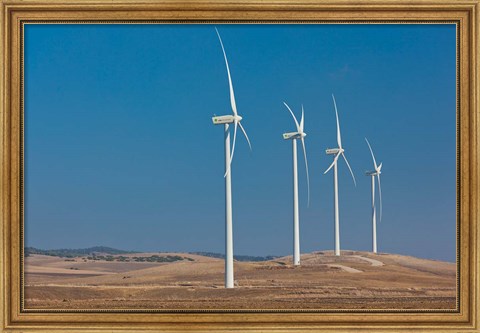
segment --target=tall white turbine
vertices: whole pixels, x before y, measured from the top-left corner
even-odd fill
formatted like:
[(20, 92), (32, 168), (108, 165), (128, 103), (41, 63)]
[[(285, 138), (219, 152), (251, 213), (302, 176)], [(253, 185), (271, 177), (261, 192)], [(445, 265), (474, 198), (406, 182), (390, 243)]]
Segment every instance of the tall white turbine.
[(382, 165), (382, 163), (377, 166), (373, 151), (366, 137), (365, 139), (370, 150), (374, 165), (374, 171), (367, 171), (366, 174), (367, 176), (371, 176), (372, 192), (372, 249), (373, 253), (377, 253), (377, 248), (376, 225), (376, 216), (375, 195), (375, 175), (377, 178), (379, 190), (380, 208), (380, 222), (382, 217), (382, 197), (380, 177)]
[(283, 133), (283, 138), (287, 140), (291, 139), (293, 144), (293, 209), (294, 213), (293, 216), (294, 220), (293, 245), (293, 265), (300, 265), (300, 257), (299, 222), (298, 193), (298, 183), (297, 160), (297, 139), (300, 139), (303, 147), (304, 158), (305, 162), (307, 182), (307, 199), (308, 197), (307, 205), (309, 205), (310, 198), (309, 181), (309, 176), (307, 159), (304, 138), (307, 135), (304, 131), (304, 115), (303, 104), (302, 107), (302, 116), (299, 124), (294, 114), (288, 105), (284, 101), (284, 104), (290, 112), (293, 118), (297, 128), (296, 132)]
[[(234, 288), (233, 254), (233, 235), (232, 212), (231, 176), (231, 163), (233, 159), (237, 130), (238, 125), (243, 132), (251, 150), (251, 145), (248, 137), (241, 123), (242, 117), (238, 114), (236, 106), (233, 86), (227, 58), (221, 37), (217, 29), (215, 28), (221, 45), (225, 61), (228, 77), (231, 107), (233, 114), (231, 115), (217, 116), (212, 117), (213, 125), (224, 125), (225, 159), (225, 205), (225, 218), (226, 222), (225, 229), (225, 288)], [(233, 147), (230, 153), (230, 133), (229, 126), (233, 123), (234, 125)]]
[(353, 179), (354, 183), (356, 187), (356, 181), (352, 170), (344, 153), (345, 151), (342, 146), (340, 129), (338, 113), (335, 99), (333, 93), (332, 96), (336, 115), (337, 131), (337, 139), (338, 147), (336, 148), (326, 150), (326, 155), (334, 155), (334, 159), (332, 163), (324, 173), (325, 175), (333, 166), (334, 172), (334, 210), (335, 232), (335, 255), (340, 256), (340, 241), (339, 218), (339, 213), (338, 190), (338, 173), (337, 162), (341, 154), (344, 159), (349, 169)]

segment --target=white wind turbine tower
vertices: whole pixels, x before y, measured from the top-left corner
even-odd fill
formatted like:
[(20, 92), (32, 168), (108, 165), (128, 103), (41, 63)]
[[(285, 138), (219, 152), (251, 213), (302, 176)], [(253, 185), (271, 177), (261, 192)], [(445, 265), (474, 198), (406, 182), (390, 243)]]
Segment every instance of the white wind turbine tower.
[(298, 196), (298, 183), (297, 160), (297, 139), (300, 139), (302, 144), (305, 162), (307, 182), (308, 204), (310, 199), (309, 180), (308, 166), (305, 146), (304, 137), (307, 135), (304, 131), (304, 115), (303, 104), (302, 107), (302, 116), (299, 124), (294, 114), (288, 105), (284, 101), (284, 104), (290, 112), (295, 122), (297, 128), (296, 132), (283, 133), (283, 138), (287, 140), (291, 139), (293, 144), (293, 199), (294, 215), (293, 213), (294, 221), (294, 228), (293, 265), (300, 265), (300, 251), (299, 228), (299, 219)]
[(338, 188), (338, 173), (337, 162), (341, 154), (344, 159), (349, 169), (353, 179), (354, 183), (356, 187), (356, 181), (354, 175), (350, 166), (346, 158), (344, 153), (345, 151), (342, 146), (340, 129), (338, 113), (335, 99), (333, 93), (332, 96), (336, 115), (337, 131), (337, 139), (338, 147), (336, 148), (326, 150), (326, 155), (335, 155), (332, 163), (324, 173), (325, 175), (333, 166), (334, 172), (334, 210), (335, 232), (335, 255), (338, 256), (340, 255), (340, 241), (339, 218)]
[(368, 140), (365, 138), (366, 141), (371, 153), (374, 165), (374, 171), (367, 171), (366, 174), (367, 176), (371, 176), (372, 192), (372, 249), (373, 253), (377, 253), (377, 248), (376, 225), (376, 216), (375, 195), (375, 176), (377, 176), (378, 185), (379, 189), (380, 209), (380, 222), (382, 217), (382, 200), (381, 185), (380, 178), (382, 163), (377, 166), (373, 151), (370, 145)]
[[(226, 197), (225, 203), (226, 207), (225, 212), (226, 223), (225, 230), (225, 288), (234, 288), (233, 255), (233, 236), (232, 213), (231, 177), (231, 163), (233, 159), (237, 130), (238, 125), (244, 134), (251, 150), (250, 141), (241, 123), (242, 118), (237, 111), (233, 87), (227, 58), (221, 37), (217, 29), (215, 28), (221, 45), (225, 61), (227, 71), (229, 86), (231, 107), (233, 114), (231, 115), (217, 116), (211, 117), (214, 125), (224, 124), (225, 148), (225, 199)], [(230, 153), (230, 132), (229, 127), (232, 122), (234, 126), (233, 146)]]

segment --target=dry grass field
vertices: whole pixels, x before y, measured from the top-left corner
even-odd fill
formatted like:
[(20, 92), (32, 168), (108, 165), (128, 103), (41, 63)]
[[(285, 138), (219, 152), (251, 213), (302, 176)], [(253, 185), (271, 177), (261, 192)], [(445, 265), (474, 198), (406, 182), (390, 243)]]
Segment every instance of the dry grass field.
[[(236, 289), (223, 289), (224, 260), (185, 253), (157, 253), (125, 254), (121, 261), (93, 260), (83, 257), (71, 259), (41, 255), (29, 255), (25, 261), (25, 309), (329, 309), (456, 309), (456, 264), (391, 254), (375, 254), (364, 252), (342, 251), (342, 256), (336, 258), (331, 251), (302, 254), (302, 266), (292, 267), (290, 256), (262, 262), (234, 262)], [(184, 259), (172, 262), (141, 262), (130, 260), (134, 257), (149, 257), (154, 256), (179, 256)]]

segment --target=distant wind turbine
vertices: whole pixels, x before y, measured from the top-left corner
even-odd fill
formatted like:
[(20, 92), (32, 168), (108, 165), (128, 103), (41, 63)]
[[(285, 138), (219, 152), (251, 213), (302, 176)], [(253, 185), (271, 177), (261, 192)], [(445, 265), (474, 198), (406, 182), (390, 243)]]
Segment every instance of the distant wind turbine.
[(333, 166), (334, 172), (334, 210), (335, 232), (335, 255), (338, 256), (340, 255), (340, 241), (339, 218), (338, 188), (338, 181), (337, 162), (341, 154), (344, 159), (349, 169), (353, 179), (354, 183), (356, 187), (356, 181), (354, 175), (346, 157), (344, 153), (345, 151), (342, 146), (340, 129), (338, 113), (335, 99), (333, 93), (332, 96), (336, 115), (337, 131), (337, 139), (338, 147), (336, 148), (326, 150), (326, 155), (334, 155), (334, 159), (332, 163), (324, 173), (325, 175)]
[[(226, 220), (225, 235), (225, 288), (234, 288), (233, 255), (233, 236), (232, 213), (231, 177), (231, 163), (233, 159), (237, 130), (237, 126), (239, 126), (243, 133), (251, 149), (251, 145), (248, 137), (241, 123), (242, 117), (238, 114), (236, 106), (233, 86), (227, 58), (221, 37), (217, 29), (215, 28), (224, 56), (228, 77), (231, 107), (234, 114), (230, 115), (218, 116), (211, 117), (214, 125), (224, 124), (225, 148), (225, 199), (226, 206), (225, 215)], [(230, 153), (230, 132), (229, 127), (232, 122), (234, 125), (234, 131), (232, 151)]]
[(370, 150), (374, 165), (374, 171), (367, 171), (366, 174), (367, 176), (371, 176), (372, 192), (372, 240), (373, 244), (372, 245), (372, 249), (373, 253), (377, 253), (377, 247), (376, 226), (376, 217), (375, 194), (375, 176), (377, 176), (378, 185), (379, 189), (380, 209), (380, 222), (382, 217), (382, 197), (380, 177), (382, 165), (382, 163), (377, 166), (373, 151), (366, 137), (365, 139)]
[(308, 166), (305, 146), (304, 137), (307, 135), (304, 131), (304, 115), (303, 104), (302, 107), (302, 116), (299, 124), (294, 114), (288, 105), (284, 101), (284, 104), (291, 114), (298, 130), (295, 132), (284, 133), (282, 137), (286, 140), (291, 139), (293, 144), (293, 199), (294, 215), (293, 213), (294, 221), (294, 232), (293, 261), (294, 265), (300, 265), (300, 251), (299, 228), (299, 220), (298, 197), (298, 183), (297, 160), (297, 139), (300, 139), (302, 143), (305, 162), (307, 182), (307, 188), (308, 198), (307, 205), (309, 205), (310, 198)]

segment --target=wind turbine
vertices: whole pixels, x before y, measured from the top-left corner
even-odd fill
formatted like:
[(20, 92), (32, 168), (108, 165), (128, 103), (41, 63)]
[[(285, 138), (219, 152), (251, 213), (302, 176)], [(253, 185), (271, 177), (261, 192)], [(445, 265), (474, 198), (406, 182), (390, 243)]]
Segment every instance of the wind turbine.
[(345, 151), (342, 146), (340, 129), (338, 113), (335, 99), (333, 93), (332, 96), (336, 115), (337, 131), (337, 141), (338, 147), (336, 148), (326, 150), (326, 155), (334, 155), (334, 159), (332, 163), (324, 173), (325, 175), (333, 166), (334, 172), (334, 210), (335, 232), (335, 255), (338, 256), (340, 255), (340, 241), (339, 218), (338, 188), (338, 173), (337, 162), (341, 154), (344, 159), (349, 169), (353, 179), (354, 183), (356, 187), (356, 181), (354, 175), (346, 157), (344, 153)]
[(284, 104), (290, 112), (295, 122), (297, 128), (296, 132), (283, 133), (283, 138), (287, 140), (291, 139), (293, 144), (293, 199), (294, 215), (293, 213), (294, 221), (294, 228), (293, 265), (300, 265), (300, 252), (299, 229), (299, 220), (298, 197), (298, 183), (297, 160), (297, 139), (300, 139), (302, 144), (306, 168), (308, 200), (307, 203), (309, 206), (310, 195), (308, 166), (305, 146), (304, 137), (307, 135), (304, 131), (304, 115), (303, 104), (302, 107), (302, 116), (299, 124), (294, 114), (288, 105), (284, 101)]
[[(213, 125), (224, 125), (225, 172), (224, 176), (225, 180), (225, 217), (226, 221), (225, 232), (225, 288), (234, 288), (233, 255), (233, 236), (232, 213), (231, 175), (231, 163), (233, 159), (237, 130), (238, 125), (243, 132), (251, 150), (251, 145), (248, 137), (241, 123), (242, 117), (238, 114), (236, 106), (233, 86), (227, 58), (221, 37), (217, 29), (215, 28), (223, 53), (227, 71), (229, 86), (231, 108), (232, 108), (233, 115), (216, 116), (212, 117)], [(230, 130), (229, 128), (232, 123), (234, 124), (233, 146), (230, 153)]]
[(376, 216), (375, 195), (375, 176), (377, 176), (378, 185), (379, 189), (380, 209), (380, 222), (382, 217), (382, 202), (381, 185), (380, 178), (382, 163), (377, 166), (373, 151), (366, 137), (365, 139), (370, 150), (374, 165), (374, 171), (367, 171), (366, 174), (367, 176), (371, 176), (372, 192), (372, 243), (373, 253), (377, 253), (377, 248), (376, 225)]

